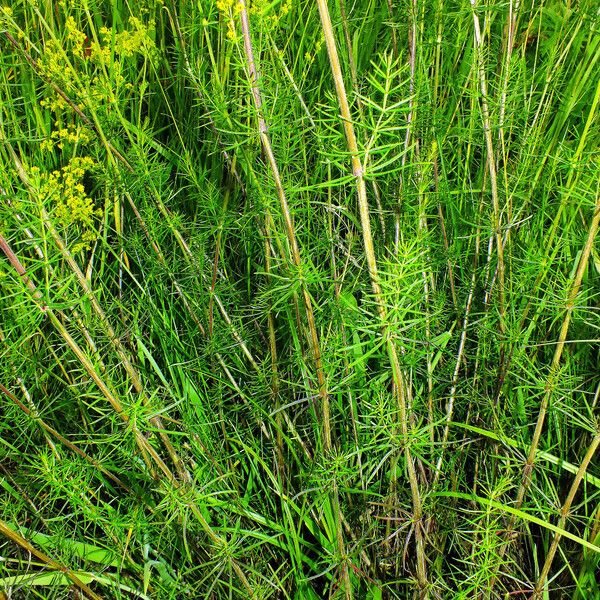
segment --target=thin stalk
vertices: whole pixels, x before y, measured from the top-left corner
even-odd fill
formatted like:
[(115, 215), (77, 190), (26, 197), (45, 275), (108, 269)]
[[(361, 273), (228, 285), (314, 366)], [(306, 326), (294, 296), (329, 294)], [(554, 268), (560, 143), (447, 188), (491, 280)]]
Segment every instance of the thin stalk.
[(540, 442), (547, 409), (555, 386), (563, 351), (566, 343), (570, 322), (576, 299), (580, 291), (582, 280), (588, 265), (593, 246), (600, 224), (600, 194), (597, 199), (592, 220), (589, 229), (587, 238), (582, 251), (574, 278), (571, 285), (566, 304), (566, 313), (562, 323), (555, 351), (545, 386), (545, 393), (539, 411), (535, 429), (528, 455), (523, 471), (523, 476), (518, 491), (515, 507), (520, 508), (530, 484), (537, 450)]
[[(352, 86), (355, 91), (358, 91), (358, 78), (356, 62), (354, 56), (353, 47), (348, 22), (345, 0), (338, 0), (339, 8), (347, 55), (350, 68), (352, 82)], [(362, 121), (362, 104), (360, 99), (357, 95), (357, 106)]]
[[(558, 232), (564, 210), (570, 200), (582, 171), (578, 166), (582, 156), (588, 136), (593, 126), (597, 108), (600, 103), (600, 80), (597, 85), (594, 98), (587, 119), (571, 164), (565, 187), (567, 191), (562, 197), (545, 242), (546, 248), (551, 248), (554, 244), (555, 237)], [(560, 244), (556, 244), (555, 249), (551, 252), (545, 255), (538, 275), (529, 294), (530, 298), (523, 311), (519, 324), (519, 331), (524, 328), (538, 292), (550, 270), (550, 266), (560, 248)], [(509, 369), (515, 349), (515, 343), (510, 348), (507, 358), (504, 362), (504, 367), (501, 371), (496, 391), (496, 399), (500, 395), (502, 386)], [(542, 174), (541, 165), (536, 175), (535, 182), (531, 185), (535, 187), (537, 180)], [(543, 163), (549, 155), (545, 154)]]
[[(276, 428), (276, 444), (277, 470), (282, 485), (282, 489), (285, 493), (287, 487), (286, 472), (283, 448), (282, 426), (283, 427), (279, 389), (280, 385), (278, 367), (278, 358), (276, 338), (276, 330), (275, 315), (270, 304), (267, 316), (268, 324), (268, 334), (271, 363), (271, 387), (272, 401), (274, 405)], [(270, 278), (271, 268), (271, 248), (268, 236), (264, 235), (265, 247), (265, 270), (267, 278)]]
[[(240, 18), (249, 78), (258, 119), (261, 144), (266, 155), (272, 172), (286, 228), (286, 232), (292, 255), (293, 263), (301, 274), (302, 268), (302, 262), (293, 221), (268, 132), (268, 127), (263, 114), (263, 102), (259, 87), (259, 77), (254, 56), (248, 13), (244, 0), (238, 0), (240, 8)], [(332, 448), (332, 439), (330, 419), (330, 409), (329, 396), (321, 358), (320, 344), (315, 322), (311, 298), (307, 288), (304, 283), (302, 291), (309, 331), (309, 344), (312, 350), (319, 387), (319, 394), (321, 402), (323, 445), (324, 453), (329, 453)], [(336, 522), (336, 540), (340, 557), (345, 596), (347, 600), (352, 600), (353, 596), (343, 535), (342, 516), (337, 485), (334, 485), (333, 491), (332, 506)]]
[[(208, 334), (200, 318), (188, 299), (181, 285), (174, 276), (158, 243), (153, 237), (148, 227), (129, 193), (125, 192), (126, 197), (139, 225), (150, 243), (160, 265), (164, 267), (174, 287), (186, 310), (203, 337)], [(249, 359), (252, 366), (260, 373), (259, 367), (241, 338), (235, 330), (218, 296), (215, 293), (214, 298), (224, 318), (231, 328), (242, 350)], [(227, 365), (222, 354), (216, 351), (215, 356), (225, 375), (246, 406), (248, 406), (248, 402), (244, 394)], [(258, 424), (266, 438), (270, 440), (270, 436), (263, 422), (254, 415)], [(194, 258), (186, 243), (181, 248), (187, 248), (189, 253), (184, 254), (189, 261)], [(193, 263), (196, 266), (195, 259)]]
[[(218, 229), (215, 241), (215, 248), (214, 253), (212, 275), (210, 287), (210, 294), (208, 310), (208, 327), (209, 337), (212, 337), (213, 333), (213, 312), (215, 291), (217, 280), (219, 260), (220, 260), (223, 232), (225, 218), (231, 192), (232, 186), (230, 182), (228, 182), (224, 194), (222, 210), (222, 216), (218, 225)], [(234, 169), (235, 167), (235, 156), (234, 158)]]
[[(546, 413), (555, 383), (555, 378), (559, 368), (562, 355), (566, 341), (572, 313), (589, 260), (600, 223), (600, 194), (596, 200), (593, 217), (589, 226), (587, 238), (580, 256), (576, 272), (570, 287), (566, 305), (566, 313), (563, 320), (558, 340), (545, 387), (546, 392), (541, 404), (531, 445), (527, 460), (524, 467), (522, 480), (517, 495), (516, 508), (520, 508), (531, 481), (531, 476), (535, 460), (535, 455), (540, 441)], [(577, 160), (583, 151), (583, 145), (591, 126), (597, 106), (600, 102), (600, 80), (597, 85), (594, 100), (579, 144), (575, 154)], [(559, 212), (563, 210), (567, 199), (571, 193), (574, 174), (574, 169), (571, 169), (567, 183), (567, 192), (560, 205)], [(555, 218), (551, 234), (552, 240), (559, 224)], [(535, 286), (539, 285), (541, 277), (537, 278)], [(514, 526), (514, 517), (512, 525)]]
[[(74, 274), (86, 297), (90, 303), (119, 358), (120, 362), (130, 378), (135, 391), (139, 394), (144, 405), (148, 405), (150, 401), (146, 393), (140, 377), (133, 365), (121, 341), (109, 321), (87, 279), (52, 223), (50, 217), (42, 205), (41, 210), (42, 222), (49, 232), (59, 250)], [(183, 481), (191, 482), (191, 478), (182, 461), (167, 435), (161, 417), (155, 414), (148, 420), (156, 428), (162, 441), (178, 472)], [(5, 144), (8, 148), (16, 167), (20, 178), (27, 187), (31, 189), (29, 180), (21, 162), (12, 148), (9, 144)], [(86, 338), (91, 338), (85, 328)]]
[[(302, 269), (302, 261), (295, 231), (293, 220), (268, 132), (268, 127), (263, 114), (263, 103), (258, 84), (259, 79), (250, 32), (250, 27), (247, 9), (244, 0), (238, 0), (240, 8), (240, 18), (249, 78), (254, 102), (257, 113), (261, 144), (265, 153), (272, 172), (277, 193), (280, 203), (293, 263), (301, 275)], [(332, 441), (329, 396), (322, 361), (320, 346), (311, 298), (306, 286), (303, 282), (302, 291), (309, 331), (309, 344), (312, 351), (318, 382), (321, 405), (324, 450), (328, 452), (332, 446)]]
[(433, 168), (435, 194), (438, 199), (437, 205), (440, 228), (445, 252), (447, 257), (446, 262), (448, 270), (448, 277), (454, 309), (458, 314), (458, 301), (456, 289), (454, 269), (451, 259), (449, 257), (449, 251), (450, 247), (447, 232), (442, 204), (439, 199), (440, 198), (439, 179), (439, 145), (438, 147), (438, 152), (435, 154)]
[(507, 94), (511, 70), (510, 69), (510, 64), (512, 57), (515, 44), (516, 31), (516, 27), (520, 9), (520, 0), (510, 0), (509, 5), (509, 12), (507, 17), (508, 21), (507, 28), (508, 30), (505, 39), (505, 46), (503, 54), (504, 61), (502, 67), (504, 73), (499, 110), (499, 128), (498, 135), (503, 148), (504, 146), (504, 124), (506, 108)]
[[(364, 109), (359, 86), (357, 69), (349, 27), (346, 9), (345, 0), (339, 0), (340, 15), (350, 70), (352, 87), (358, 113), (358, 119), (361, 124), (365, 124)], [(379, 189), (375, 180), (372, 180), (371, 185), (375, 199), (376, 211), (383, 236), (385, 240), (386, 234), (386, 227)], [(368, 167), (369, 159), (365, 158), (365, 169)], [(403, 154), (403, 162), (407, 155)], [(395, 37), (395, 33), (392, 27), (392, 31)]]
[[(476, 287), (477, 273), (477, 266), (479, 258), (481, 239), (481, 230), (478, 224), (475, 239), (475, 246), (470, 287), (465, 307), (458, 350), (454, 368), (450, 392), (446, 408), (446, 423), (442, 437), (441, 454), (436, 465), (436, 470), (433, 481), (432, 487), (435, 488), (441, 474), (441, 468), (448, 438), (450, 425), (453, 415), (461, 365), (465, 359), (465, 351), (472, 307)], [(481, 200), (479, 210), (480, 220), (483, 209), (483, 202)]]
[(360, 160), (354, 128), (349, 106), (329, 10), (326, 0), (317, 0), (324, 35), (347, 143), (351, 157), (352, 169), (356, 182), (364, 248), (372, 287), (381, 323), (383, 337), (386, 344), (393, 375), (398, 404), (400, 425), (405, 443), (405, 453), (411, 491), (416, 534), (417, 564), (417, 577), (421, 598), (428, 598), (427, 570), (422, 525), (422, 504), (416, 471), (409, 445), (407, 410), (407, 383), (399, 362), (394, 338), (387, 322), (387, 314), (380, 284), (376, 258), (371, 230), (369, 209), (363, 168)]
[[(516, 30), (520, 9), (520, 0), (510, 0), (509, 7), (507, 29), (507, 34), (504, 38), (504, 44), (502, 69), (503, 75), (502, 86), (500, 95), (498, 115), (498, 143), (496, 161), (497, 168), (500, 164), (500, 158), (503, 157), (504, 187), (507, 198), (507, 223), (511, 224), (512, 218), (512, 202), (513, 194), (510, 193), (508, 179), (509, 175), (508, 162), (508, 153), (505, 135), (505, 120), (509, 82), (512, 71), (511, 64), (515, 42)], [(511, 228), (510, 226), (506, 228), (504, 247), (509, 249), (508, 255), (510, 256), (510, 242)]]
[[(63, 338), (115, 411), (128, 426), (134, 435), (135, 440), (150, 471), (156, 480), (160, 478), (153, 469), (154, 464), (173, 487), (183, 493), (189, 491), (186, 485), (181, 483), (170, 470), (147, 439), (127, 413), (113, 390), (99, 376), (91, 362), (76, 342), (67, 331), (53, 309), (41, 302), (42, 295), (33, 282), (5, 239), (0, 234), (0, 247), (31, 293), (39, 309), (47, 315), (57, 331)], [(216, 534), (194, 501), (181, 498), (186, 503), (209, 537), (220, 547), (225, 547), (228, 543)], [(231, 564), (242, 584), (250, 594), (254, 598), (254, 592), (240, 566), (231, 558)]]
[(77, 576), (74, 571), (62, 564), (51, 558), (34, 546), (22, 536), (7, 525), (4, 521), (0, 520), (0, 533), (32, 555), (35, 556), (45, 564), (47, 568), (62, 573), (72, 581), (75, 586), (89, 598), (93, 600), (102, 600), (101, 596), (96, 594), (84, 583)]
[(432, 487), (435, 488), (440, 475), (446, 446), (448, 440), (450, 423), (454, 412), (454, 404), (458, 387), (460, 368), (464, 358), (469, 323), (476, 282), (475, 270), (472, 275), (469, 293), (466, 304), (458, 350), (454, 368), (451, 387), (446, 409), (445, 425), (441, 443), (441, 453), (436, 465), (436, 469), (433, 481)]
[[(560, 511), (560, 517), (557, 526), (560, 530), (564, 530), (571, 507), (580, 484), (586, 473), (588, 467), (600, 443), (600, 430), (595, 435), (577, 472), (568, 494)], [(556, 553), (562, 535), (556, 531), (552, 542), (547, 554), (544, 564), (537, 582), (533, 591), (532, 600), (536, 600), (541, 597), (543, 589), (550, 571), (554, 557)]]
[(106, 469), (102, 464), (79, 448), (79, 447), (72, 443), (44, 421), (37, 412), (37, 410), (29, 408), (24, 404), (2, 384), (0, 384), (0, 392), (4, 393), (9, 399), (13, 402), (29, 417), (40, 426), (43, 430), (51, 435), (70, 450), (77, 454), (95, 467), (101, 472), (126, 491), (131, 492), (130, 488), (115, 475)]
[[(410, 67), (409, 90), (409, 107), (404, 144), (404, 150), (402, 158), (402, 166), (398, 194), (400, 204), (403, 197), (405, 177), (405, 169), (412, 133), (413, 124), (416, 118), (416, 106), (414, 94), (415, 86), (416, 58), (417, 20), (417, 0), (412, 0), (411, 4), (410, 17), (411, 26), (410, 30), (409, 47), (409, 63)], [(400, 234), (400, 210), (399, 206), (396, 215), (394, 247), (397, 256)]]
[(395, 23), (393, 22), (394, 12), (393, 0), (386, 0), (387, 4), (388, 11), (390, 19), (390, 25), (391, 35), (393, 54), (394, 58), (398, 58), (399, 54), (398, 51), (398, 47), (396, 31), (395, 27), (396, 27)]
[(488, 95), (483, 52), (483, 41), (477, 9), (477, 0), (471, 0), (473, 11), (475, 52), (477, 60), (477, 71), (481, 95), (481, 108), (487, 154), (487, 162), (491, 188), (493, 212), (492, 226), (496, 244), (499, 297), (500, 333), (502, 337), (505, 332), (505, 280), (504, 247), (502, 236), (502, 226), (495, 159), (495, 154), (488, 103)]
[[(187, 74), (190, 79), (195, 84), (195, 90), (198, 95), (199, 99), (205, 102), (205, 99), (197, 84), (195, 72), (190, 63), (188, 54), (183, 34), (181, 28), (176, 8), (173, 0), (169, 0), (169, 8), (166, 9), (175, 32)], [(206, 110), (205, 115), (208, 121), (229, 171), (234, 177), (243, 193), (245, 193), (245, 186), (243, 181), (237, 168), (235, 156), (232, 157), (225, 147), (220, 134), (210, 113)], [(208, 44), (209, 52), (212, 57), (212, 47)], [(214, 71), (218, 77), (218, 69)]]
[(0, 248), (7, 257), (31, 293), (38, 308), (47, 315), (55, 328), (76, 356), (88, 374), (94, 381), (108, 402), (123, 421), (131, 428), (136, 442), (144, 458), (149, 469), (154, 472), (148, 457), (152, 457), (155, 463), (169, 479), (173, 479), (173, 475), (137, 426), (130, 418), (124, 407), (114, 391), (100, 376), (92, 363), (77, 343), (68, 332), (56, 313), (62, 316), (60, 311), (56, 311), (45, 304), (42, 300), (42, 295), (4, 238), (0, 234)]

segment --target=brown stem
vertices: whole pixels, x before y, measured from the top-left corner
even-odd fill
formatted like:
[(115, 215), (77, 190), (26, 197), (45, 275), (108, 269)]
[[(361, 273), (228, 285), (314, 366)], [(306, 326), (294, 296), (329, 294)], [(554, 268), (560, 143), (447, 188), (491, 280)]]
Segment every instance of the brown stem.
[(0, 520), (0, 533), (21, 547), (29, 553), (35, 556), (44, 563), (50, 569), (61, 572), (68, 578), (89, 598), (93, 600), (102, 600), (102, 598), (96, 594), (84, 583), (78, 578), (72, 570), (51, 558), (31, 544), (31, 543), (7, 525), (4, 521)]

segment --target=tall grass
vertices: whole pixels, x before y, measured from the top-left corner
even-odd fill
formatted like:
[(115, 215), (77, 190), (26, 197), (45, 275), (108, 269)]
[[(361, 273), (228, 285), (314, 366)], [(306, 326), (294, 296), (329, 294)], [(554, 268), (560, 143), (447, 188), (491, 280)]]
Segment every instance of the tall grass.
[(131, 0), (16, 0), (0, 10), (0, 353), (0, 549), (0, 587), (5, 597), (375, 599), (390, 598), (600, 598), (596, 574), (600, 563), (599, 378), (600, 180), (599, 156), (600, 18), (594, 1), (344, 2)]

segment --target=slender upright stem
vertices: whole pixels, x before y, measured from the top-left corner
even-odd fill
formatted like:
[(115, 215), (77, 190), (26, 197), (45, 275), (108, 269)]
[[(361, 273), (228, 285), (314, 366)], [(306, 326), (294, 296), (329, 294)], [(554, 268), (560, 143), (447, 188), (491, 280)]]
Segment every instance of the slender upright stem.
[(474, 40), (481, 97), (481, 107), (487, 156), (487, 163), (490, 180), (493, 213), (492, 218), (492, 226), (496, 244), (499, 297), (500, 334), (505, 335), (505, 279), (504, 246), (502, 235), (502, 228), (501, 213), (497, 180), (496, 158), (492, 136), (491, 121), (488, 103), (488, 93), (483, 52), (483, 41), (477, 9), (477, 0), (471, 0), (473, 10), (474, 32)]
[[(238, 0), (240, 7), (240, 18), (250, 84), (258, 119), (259, 132), (261, 143), (271, 169), (285, 224), (287, 237), (290, 248), (292, 260), (300, 276), (302, 271), (302, 261), (293, 220), (282, 181), (278, 165), (273, 150), (266, 121), (263, 112), (263, 103), (259, 85), (259, 76), (256, 64), (250, 30), (248, 14), (244, 0)], [(304, 281), (302, 291), (309, 331), (309, 343), (312, 351), (319, 388), (319, 395), (321, 403), (323, 438), (324, 450), (329, 451), (332, 446), (332, 440), (329, 397), (322, 361), (319, 338), (315, 320), (311, 297)]]
[(397, 396), (400, 425), (405, 444), (405, 454), (412, 497), (417, 549), (417, 577), (421, 598), (428, 597), (427, 571), (422, 524), (422, 503), (415, 466), (408, 442), (407, 396), (408, 384), (400, 365), (395, 340), (389, 325), (381, 288), (370, 222), (370, 214), (363, 167), (360, 158), (354, 128), (330, 15), (326, 0), (317, 0), (324, 35), (348, 148), (351, 156), (352, 170), (356, 183), (363, 242), (371, 283), (380, 319), (383, 337), (386, 344)]
[[(593, 439), (577, 472), (568, 494), (561, 508), (559, 521), (557, 525), (558, 529), (564, 530), (571, 507), (580, 484), (584, 477), (588, 467), (593, 458), (600, 443), (600, 432), (597, 432)], [(533, 593), (533, 600), (540, 598), (554, 559), (561, 537), (560, 533), (556, 531), (545, 561)]]
[(594, 214), (588, 231), (588, 235), (578, 263), (576, 272), (569, 291), (566, 306), (566, 313), (562, 323), (555, 351), (545, 386), (545, 393), (539, 411), (535, 429), (526, 462), (523, 471), (522, 481), (518, 490), (515, 507), (520, 509), (530, 485), (537, 449), (539, 445), (549, 403), (554, 390), (564, 348), (567, 340), (567, 336), (576, 299), (580, 291), (582, 280), (588, 265), (593, 245), (597, 235), (600, 224), (600, 195), (596, 203)]

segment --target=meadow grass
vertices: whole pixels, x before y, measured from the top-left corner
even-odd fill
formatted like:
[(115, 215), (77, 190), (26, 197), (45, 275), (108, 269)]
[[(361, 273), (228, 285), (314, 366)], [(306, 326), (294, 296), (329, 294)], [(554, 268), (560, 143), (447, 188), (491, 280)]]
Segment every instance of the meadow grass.
[(0, 586), (1, 598), (417, 599), (600, 598), (599, 357), (600, 227), (600, 16), (594, 1), (428, 1), (156, 0), (14, 0), (0, 8)]

